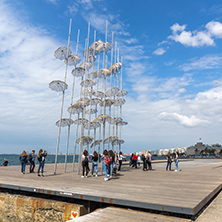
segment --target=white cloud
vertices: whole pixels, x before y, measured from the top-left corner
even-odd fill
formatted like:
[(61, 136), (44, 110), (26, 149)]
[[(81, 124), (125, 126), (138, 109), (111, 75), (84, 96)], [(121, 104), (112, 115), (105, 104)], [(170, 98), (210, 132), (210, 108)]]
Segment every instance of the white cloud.
[(209, 33), (205, 31), (192, 31), (194, 32), (189, 31), (185, 31), (186, 25), (183, 25), (181, 26), (177, 23), (170, 27), (173, 32), (173, 35), (168, 36), (168, 39), (170, 39), (180, 43), (187, 46), (198, 47), (205, 46), (203, 45), (209, 46), (213, 46), (215, 45), (214, 41), (211, 37)]
[(183, 115), (181, 115), (177, 113), (172, 113), (162, 112), (159, 116), (160, 119), (166, 121), (174, 121), (179, 123), (184, 126), (189, 127), (194, 127), (199, 125), (208, 124), (209, 124), (209, 121), (205, 120), (198, 119), (196, 116), (192, 116), (190, 117)]
[(216, 56), (206, 56), (199, 58), (195, 58), (191, 60), (191, 62), (183, 64), (184, 65), (179, 66), (179, 70), (180, 69), (187, 72), (188, 71), (192, 70), (196, 70), (213, 69), (222, 67), (222, 57), (220, 56), (214, 55)]
[(206, 28), (212, 36), (215, 36), (217, 38), (222, 38), (222, 24), (219, 22), (212, 21), (206, 24)]
[(158, 55), (162, 55), (167, 51), (162, 48), (159, 48), (157, 49), (154, 51), (153, 50), (153, 54)]

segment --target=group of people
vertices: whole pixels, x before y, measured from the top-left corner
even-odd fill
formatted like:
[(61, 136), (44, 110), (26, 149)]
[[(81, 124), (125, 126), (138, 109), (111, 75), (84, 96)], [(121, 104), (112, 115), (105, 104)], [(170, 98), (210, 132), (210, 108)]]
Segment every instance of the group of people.
[[(116, 170), (121, 171), (122, 162), (124, 158), (124, 157), (121, 151), (118, 155), (117, 153), (112, 151), (113, 150), (106, 151), (108, 150), (104, 150), (103, 155), (102, 153), (101, 159), (103, 167), (105, 173), (105, 177), (104, 180), (107, 181), (114, 175), (112, 174), (116, 174)], [(89, 155), (87, 150), (85, 149), (83, 152), (82, 159), (81, 157), (82, 169), (82, 178), (87, 177), (89, 172), (90, 172), (89, 165), (89, 159), (90, 161)], [(99, 155), (95, 150), (92, 156), (92, 167), (91, 176), (94, 177), (94, 169), (95, 171), (95, 177), (97, 177), (98, 169), (98, 164), (100, 157)], [(118, 170), (117, 167), (117, 161), (119, 164)]]
[(148, 151), (144, 153), (146, 154), (145, 155), (143, 154), (140, 156), (135, 153), (132, 153), (131, 157), (130, 158), (129, 166), (131, 166), (133, 168), (137, 168), (137, 165), (140, 166), (140, 163), (143, 162), (143, 171), (148, 171), (148, 170), (152, 171), (152, 156), (150, 152)]
[(176, 152), (175, 157), (172, 157), (170, 153), (169, 151), (166, 157), (167, 161), (166, 171), (168, 171), (168, 168), (170, 172), (171, 170), (171, 164), (174, 160), (175, 164), (175, 170), (176, 172), (179, 171), (179, 166), (178, 165), (179, 161), (178, 157), (179, 159), (179, 154), (180, 153)]
[[(24, 150), (19, 158), (19, 159), (21, 163), (21, 173), (24, 174), (25, 174), (25, 169), (27, 164), (29, 163), (30, 165), (29, 169), (30, 173), (34, 173), (35, 165), (35, 159), (36, 157), (35, 150), (31, 150), (33, 151), (29, 154)], [(45, 149), (44, 153), (42, 149), (40, 149), (37, 155), (37, 159), (39, 163), (39, 165), (38, 169), (37, 174), (40, 178), (41, 175), (42, 177), (44, 176), (43, 173), (44, 169), (45, 157), (47, 156), (47, 152)], [(40, 176), (40, 172), (41, 170), (41, 174)]]

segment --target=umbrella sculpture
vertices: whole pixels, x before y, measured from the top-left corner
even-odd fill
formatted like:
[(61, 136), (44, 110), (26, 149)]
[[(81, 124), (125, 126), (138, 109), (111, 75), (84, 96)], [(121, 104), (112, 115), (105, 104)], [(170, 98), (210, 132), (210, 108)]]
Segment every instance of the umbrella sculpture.
[[(83, 145), (87, 149), (97, 150), (101, 155), (105, 148), (109, 149), (111, 143), (113, 151), (115, 146), (119, 145), (119, 152), (124, 141), (121, 137), (121, 127), (128, 124), (127, 122), (122, 119), (122, 107), (126, 101), (123, 97), (127, 95), (127, 91), (122, 89), (122, 71), (123, 63), (119, 61), (119, 49), (117, 49), (117, 41), (114, 48), (114, 33), (112, 33), (112, 42), (108, 42), (108, 24), (106, 21), (106, 30), (104, 42), (101, 40), (96, 40), (96, 31), (94, 31), (94, 40), (90, 45), (90, 22), (88, 26), (88, 35), (85, 41), (85, 48), (83, 54), (83, 61), (81, 65), (78, 65), (82, 59), (78, 56), (79, 36), (79, 30), (78, 33), (75, 56), (70, 49), (71, 19), (70, 22), (68, 47), (59, 47), (54, 54), (56, 59), (63, 60), (66, 66), (65, 71), (64, 81), (58, 80), (54, 80), (50, 82), (49, 87), (54, 91), (63, 93), (60, 118), (55, 124), (59, 127), (59, 131), (57, 143), (55, 167), (54, 173), (56, 173), (57, 156), (59, 149), (60, 131), (62, 127), (68, 127), (68, 132), (65, 162), (65, 173), (66, 171), (66, 166), (69, 140), (70, 128), (76, 125), (75, 132), (75, 138), (71, 138), (74, 143), (73, 165), (72, 169), (74, 170), (75, 161), (78, 147), (78, 168), (77, 172), (80, 173), (81, 154), (83, 150)], [(62, 118), (63, 112), (64, 96), (65, 92), (68, 88), (68, 84), (66, 82), (66, 77), (68, 66), (74, 67), (71, 72), (73, 76), (71, 102), (67, 110), (69, 114), (69, 118)], [(79, 89), (79, 98), (74, 101), (75, 90)], [(75, 86), (76, 82), (75, 77), (80, 77), (81, 80), (78, 87)], [(77, 115), (75, 120), (70, 119), (72, 115)], [(94, 132), (93, 137), (89, 134), (92, 129)], [(111, 134), (110, 126), (113, 125), (113, 129)], [(108, 56), (111, 60), (108, 63)], [(119, 76), (120, 70), (121, 72), (121, 76)], [(100, 150), (100, 146), (102, 146), (102, 150)], [(109, 125), (107, 126), (107, 121)]]

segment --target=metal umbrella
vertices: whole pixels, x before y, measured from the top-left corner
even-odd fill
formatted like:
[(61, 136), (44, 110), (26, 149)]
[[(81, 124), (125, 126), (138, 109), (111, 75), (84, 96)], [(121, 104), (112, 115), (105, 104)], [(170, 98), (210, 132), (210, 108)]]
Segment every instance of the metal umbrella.
[(76, 67), (78, 68), (74, 68), (71, 73), (73, 73), (71, 74), (77, 77), (82, 77), (84, 74), (86, 70), (84, 69), (86, 68), (80, 67)]
[(119, 88), (118, 87), (114, 87), (110, 89), (106, 92), (106, 95), (109, 97), (114, 97), (116, 94), (117, 96), (117, 94), (119, 90)]
[[(68, 118), (65, 118), (61, 119), (61, 127), (64, 127), (72, 125), (74, 122), (72, 119)], [(59, 119), (56, 123), (57, 126), (59, 127), (60, 120)]]
[(120, 91), (117, 93), (117, 97), (122, 97), (128, 94), (128, 91), (122, 90), (124, 91)]
[(64, 82), (60, 80), (55, 80), (49, 83), (49, 88), (52, 89), (52, 90), (57, 92), (64, 91), (68, 88), (68, 85)]
[(70, 55), (64, 60), (65, 64), (66, 64), (70, 66), (73, 66), (78, 64), (81, 60), (81, 58), (79, 56), (75, 55)]
[(54, 56), (58, 59), (63, 60), (73, 53), (72, 52), (69, 48), (70, 47), (66, 48), (68, 47), (60, 47), (55, 51)]
[(80, 144), (81, 143), (84, 145), (86, 145), (92, 142), (93, 141), (93, 137), (89, 136), (82, 136), (75, 141)]

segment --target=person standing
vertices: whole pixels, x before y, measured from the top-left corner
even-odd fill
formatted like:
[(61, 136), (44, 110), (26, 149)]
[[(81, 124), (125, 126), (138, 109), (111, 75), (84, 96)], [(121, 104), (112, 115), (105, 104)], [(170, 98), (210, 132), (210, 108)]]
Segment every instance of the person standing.
[(96, 172), (95, 177), (97, 177), (97, 173), (98, 169), (97, 171), (98, 167), (98, 154), (95, 150), (92, 157), (92, 176), (91, 174), (92, 178), (94, 173), (94, 167), (95, 169), (95, 174)]
[(29, 154), (30, 168), (30, 173), (34, 173), (35, 163), (35, 156), (36, 158), (35, 149), (34, 151), (33, 149), (31, 154)]
[(118, 157), (119, 164), (118, 171), (121, 171), (122, 162), (124, 157), (121, 151), (120, 150)]
[(134, 166), (136, 170), (137, 167), (137, 158), (138, 158), (136, 154), (137, 153), (134, 153), (132, 159), (132, 169)]
[(148, 170), (152, 171), (152, 163), (151, 165), (152, 161), (152, 156), (150, 152), (148, 150)]
[(89, 155), (87, 150), (84, 150), (83, 153), (81, 160), (83, 171), (82, 176), (80, 177), (84, 178), (84, 173), (86, 178), (87, 177), (89, 170), (89, 165), (88, 167), (89, 159)]
[(142, 156), (138, 155), (138, 158), (137, 161), (139, 167), (141, 162), (141, 157)]
[(25, 150), (24, 150), (19, 158), (19, 159), (21, 163), (21, 173), (24, 174), (25, 174), (25, 168), (27, 161), (27, 154)]
[(179, 158), (178, 160), (179, 156), (179, 154), (180, 153), (176, 152), (176, 155), (174, 159), (175, 165), (175, 170), (176, 172), (179, 171), (178, 162), (179, 164)]
[(169, 171), (171, 171), (171, 166), (172, 158), (170, 154), (170, 153), (169, 151), (166, 157), (167, 161), (166, 171), (167, 171), (169, 167)]
[(108, 151), (105, 149), (103, 152), (103, 154), (101, 158), (103, 167), (105, 173), (105, 177), (104, 180), (107, 181), (108, 181), (108, 169), (110, 162), (109, 156), (108, 155)]
[(47, 156), (47, 152), (45, 149), (44, 153), (42, 149), (40, 149), (38, 153), (37, 158), (39, 162), (39, 166), (37, 174), (40, 178), (40, 173), (39, 175), (40, 172), (40, 168), (41, 170), (41, 176), (43, 177), (44, 176), (43, 173), (44, 169), (45, 157)]
[(142, 154), (141, 159), (143, 162), (143, 171), (147, 171), (146, 159), (144, 155), (145, 154)]

